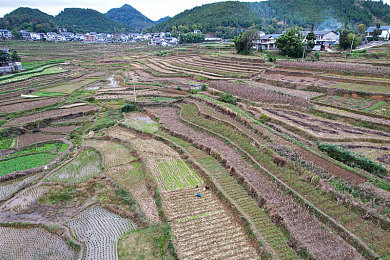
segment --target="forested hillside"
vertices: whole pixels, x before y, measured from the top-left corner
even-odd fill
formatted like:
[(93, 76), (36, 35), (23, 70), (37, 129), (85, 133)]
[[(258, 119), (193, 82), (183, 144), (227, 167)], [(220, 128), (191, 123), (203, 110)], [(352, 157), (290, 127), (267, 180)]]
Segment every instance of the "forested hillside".
[(19, 30), (25, 30), (37, 32), (44, 33), (57, 30), (57, 28), (54, 17), (43, 12), (37, 9), (33, 9), (25, 7), (21, 7), (8, 14), (3, 17), (5, 18), (0, 19), (0, 29)]
[(103, 14), (97, 11), (91, 9), (71, 8), (66, 8), (60, 14), (56, 16), (57, 24), (61, 27), (68, 28), (68, 30), (75, 32), (79, 32), (83, 33), (92, 31), (97, 32), (109, 33), (116, 32), (122, 32), (129, 30), (128, 26), (122, 23), (113, 20), (109, 18)]
[(127, 4), (126, 4), (119, 8), (114, 8), (108, 11), (105, 15), (111, 19), (122, 23), (127, 25), (133, 30), (141, 30), (145, 28), (148, 28), (156, 24), (156, 23), (151, 20), (144, 15), (140, 12), (131, 6)]
[(292, 26), (298, 26), (304, 28), (309, 29), (314, 22), (316, 29), (326, 29), (342, 27), (347, 21), (351, 27), (360, 24), (371, 25), (375, 25), (376, 19), (388, 23), (390, 18), (390, 6), (382, 2), (363, 0), (270, 0), (266, 1), (246, 3), (242, 2), (221, 2), (205, 5), (187, 10), (164, 22), (154, 27), (153, 30), (158, 31), (165, 31), (174, 29), (185, 32), (194, 28), (200, 29), (204, 32), (216, 33), (217, 36), (224, 36), (228, 37), (232, 34), (236, 33), (237, 29), (248, 28), (263, 30), (269, 33), (280, 31)]

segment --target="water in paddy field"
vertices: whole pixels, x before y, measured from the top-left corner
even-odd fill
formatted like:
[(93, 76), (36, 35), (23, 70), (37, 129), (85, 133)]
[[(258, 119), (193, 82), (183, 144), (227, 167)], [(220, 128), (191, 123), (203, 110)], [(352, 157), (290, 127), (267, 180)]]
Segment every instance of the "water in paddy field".
[(155, 123), (151, 118), (143, 116), (138, 116), (134, 118), (134, 119), (138, 121), (142, 121), (146, 123), (151, 124)]
[(114, 75), (113, 75), (107, 79), (110, 81), (110, 87), (114, 88), (118, 87), (118, 82), (114, 79)]

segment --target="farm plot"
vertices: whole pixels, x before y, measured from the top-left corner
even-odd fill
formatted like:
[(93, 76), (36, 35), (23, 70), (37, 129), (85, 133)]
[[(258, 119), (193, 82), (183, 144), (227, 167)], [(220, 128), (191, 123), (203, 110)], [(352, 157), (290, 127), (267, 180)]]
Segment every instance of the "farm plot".
[(91, 178), (98, 176), (102, 173), (102, 161), (99, 153), (92, 149), (84, 149), (70, 162), (62, 167), (45, 179), (45, 181), (50, 182), (74, 183), (78, 184), (86, 181)]
[(72, 249), (58, 236), (49, 232), (42, 228), (24, 228), (0, 227), (0, 258), (3, 259), (47, 259), (58, 260), (62, 259), (66, 260), (71, 259), (76, 259), (76, 252)]
[(355, 142), (351, 143), (334, 143), (348, 149), (349, 150), (358, 154), (361, 154), (381, 164), (389, 170), (390, 170), (390, 146), (386, 144), (379, 144), (364, 142)]
[(310, 104), (309, 100), (302, 97), (292, 96), (273, 90), (260, 89), (259, 87), (246, 85), (238, 85), (230, 83), (224, 82), (210, 82), (209, 87), (216, 89), (223, 92), (229, 92), (236, 96), (256, 102), (268, 103), (287, 104), (307, 109)]
[(350, 110), (353, 110), (361, 112), (383, 116), (390, 116), (390, 101), (380, 101), (373, 99), (359, 99), (346, 97), (330, 96), (326, 96), (315, 100), (315, 103), (318, 103), (324, 105), (334, 106)]
[[(232, 217), (217, 198), (213, 195), (211, 191), (204, 191), (200, 188), (196, 189), (192, 189), (169, 192), (162, 192), (162, 198), (163, 206), (169, 221), (171, 221), (173, 234), (178, 248), (179, 258), (184, 259), (235, 259), (239, 257), (247, 259), (258, 259), (257, 253), (250, 243), (242, 228), (234, 221)], [(203, 196), (199, 198), (194, 195), (200, 192)]]
[(151, 172), (160, 188), (165, 191), (169, 191), (188, 188), (193, 188), (203, 183), (202, 179), (186, 164), (174, 150), (161, 142), (153, 139), (133, 139), (129, 141), (134, 147), (145, 162), (148, 168)]
[(121, 140), (125, 142), (129, 142), (131, 139), (135, 139), (136, 137), (136, 135), (125, 129), (119, 126), (114, 126), (116, 127), (111, 128), (108, 130), (107, 130), (106, 134), (111, 137), (114, 138)]
[(41, 185), (40, 185), (23, 191), (10, 201), (8, 201), (3, 205), (3, 209), (7, 211), (11, 211), (16, 213), (21, 211), (25, 209), (25, 208), (29, 206), (37, 200), (44, 194), (48, 191), (49, 187)]
[(26, 101), (21, 100), (20, 102), (16, 102), (12, 104), (1, 105), (0, 108), (0, 113), (11, 113), (26, 110), (38, 108), (52, 105), (58, 103), (62, 101), (62, 98), (47, 98), (43, 99)]
[(66, 83), (68, 84), (64, 84), (50, 88), (40, 89), (40, 91), (47, 92), (61, 93), (65, 94), (69, 94), (76, 90), (81, 88), (96, 81), (97, 81), (97, 79), (91, 78), (87, 78), (86, 79), (75, 81), (71, 81)]
[(264, 113), (268, 116), (276, 120), (283, 125), (287, 124), (308, 134), (312, 139), (316, 140), (320, 139), (334, 141), (363, 140), (389, 140), (390, 135), (384, 132), (357, 127), (340, 123), (303, 113), (294, 111), (277, 109), (270, 109), (264, 108)]
[(17, 136), (17, 141), (16, 139), (17, 147), (17, 148), (21, 148), (27, 146), (33, 145), (39, 143), (51, 141), (60, 140), (64, 138), (64, 136), (55, 134), (55, 135), (50, 134), (36, 133), (27, 133), (29, 134), (25, 134)]
[(8, 174), (13, 172), (26, 170), (40, 167), (48, 164), (55, 159), (62, 155), (65, 150), (70, 146), (64, 143), (55, 143), (53, 144), (46, 144), (23, 150), (17, 151), (4, 155), (0, 157), (0, 176)]
[[(328, 228), (324, 226), (319, 220), (314, 218), (301, 206), (296, 203), (293, 199), (271, 183), (269, 179), (258, 171), (242, 157), (240, 153), (227, 144), (221, 139), (211, 136), (204, 132), (198, 131), (179, 121), (175, 108), (152, 108), (147, 110), (153, 113), (160, 118), (159, 122), (171, 131), (211, 150), (216, 151), (220, 154), (222, 159), (230, 163), (231, 166), (250, 183), (260, 197), (272, 208), (275, 215), (282, 217), (284, 226), (291, 237), (304, 246), (313, 254), (317, 257), (326, 259), (334, 257), (337, 258), (341, 256), (346, 257), (353, 255), (354, 258), (361, 259), (358, 252), (350, 245)], [(296, 184), (298, 177), (295, 170), (291, 173), (287, 168), (275, 167), (271, 171), (285, 182), (291, 185), (296, 185), (295, 189), (302, 189), (306, 192), (302, 196), (309, 199), (327, 201), (334, 209), (346, 211), (346, 208), (337, 204), (333, 200), (330, 195), (324, 195), (317, 191), (304, 181), (300, 180), (301, 183)], [(352, 214), (356, 225), (362, 225), (366, 228), (375, 229), (376, 235), (380, 236), (387, 237), (384, 231), (374, 225), (371, 225), (352, 212), (344, 214)], [(387, 252), (386, 245), (379, 245), (381, 252)], [(331, 209), (326, 209), (328, 213), (335, 215)], [(308, 189), (316, 194), (307, 195)], [(359, 231), (360, 236), (364, 231)], [(212, 121), (208, 120), (209, 126)], [(336, 219), (340, 220), (339, 214)], [(316, 205), (320, 203), (316, 200)]]
[(288, 245), (286, 236), (281, 231), (272, 221), (263, 210), (258, 207), (257, 203), (227, 170), (215, 159), (210, 155), (202, 151), (197, 149), (188, 143), (182, 140), (161, 132), (158, 133), (169, 139), (177, 145), (179, 145), (182, 149), (202, 166), (218, 188), (240, 212), (246, 215), (249, 222), (253, 225), (252, 229), (261, 243), (266, 244), (268, 250), (278, 257), (285, 259), (296, 259), (297, 257), (292, 249)]
[(11, 75), (15, 77), (11, 77), (5, 78), (4, 76), (0, 78), (0, 84), (7, 84), (11, 83), (26, 80), (35, 77), (45, 76), (48, 75), (57, 74), (69, 71), (67, 70), (65, 70), (59, 67), (47, 67), (49, 68), (44, 68), (44, 69), (38, 72), (31, 71), (30, 70), (28, 74), (21, 75), (16, 74), (16, 76), (12, 75), (14, 74)]
[(105, 174), (113, 179), (121, 188), (130, 192), (132, 196), (136, 199), (145, 215), (147, 216), (150, 221), (155, 222), (159, 221), (158, 211), (154, 200), (147, 188), (141, 162), (137, 161), (132, 163), (110, 168), (106, 170)]
[(74, 130), (80, 127), (79, 125), (69, 125), (67, 126), (61, 126), (57, 127), (49, 126), (41, 129), (41, 131), (45, 132), (54, 133), (66, 134), (69, 133)]
[(104, 163), (107, 168), (122, 165), (133, 161), (137, 159), (135, 157), (131, 155), (131, 151), (125, 146), (121, 144), (110, 141), (90, 139), (87, 139), (85, 142), (86, 146), (93, 147), (101, 151), (104, 155)]
[(6, 200), (12, 196), (14, 194), (28, 185), (32, 184), (35, 181), (39, 178), (39, 175), (34, 175), (32, 176), (26, 177), (22, 179), (8, 181), (0, 184), (0, 201), (2, 201)]
[(125, 119), (122, 123), (126, 125), (136, 129), (136, 130), (148, 133), (155, 133), (158, 129), (158, 123), (154, 121), (149, 117), (145, 115), (138, 113), (129, 113), (125, 115)]
[(4, 138), (0, 138), (0, 150), (5, 150), (10, 148), (14, 148), (16, 145), (17, 139), (14, 137), (2, 137)]
[(87, 105), (85, 106), (81, 106), (72, 108), (64, 109), (60, 109), (50, 110), (30, 115), (20, 117), (9, 120), (5, 125), (5, 126), (16, 125), (21, 125), (21, 124), (25, 125), (29, 123), (46, 119), (54, 119), (72, 115), (80, 115), (96, 111), (100, 108), (91, 105)]
[(149, 158), (145, 158), (147, 166), (150, 169), (161, 189), (165, 191), (169, 191), (188, 188), (193, 188), (202, 184), (203, 182), (201, 178), (181, 159), (177, 159), (168, 157), (160, 157), (156, 155), (152, 156), (149, 156)]
[(131, 230), (135, 230), (137, 227), (135, 223), (128, 219), (125, 219), (99, 206), (94, 205), (86, 209), (78, 215), (71, 219), (67, 224), (77, 239), (86, 244), (86, 250), (85, 259), (91, 260), (100, 259), (105, 259), (109, 260), (118, 259), (118, 253), (117, 246), (119, 238)]

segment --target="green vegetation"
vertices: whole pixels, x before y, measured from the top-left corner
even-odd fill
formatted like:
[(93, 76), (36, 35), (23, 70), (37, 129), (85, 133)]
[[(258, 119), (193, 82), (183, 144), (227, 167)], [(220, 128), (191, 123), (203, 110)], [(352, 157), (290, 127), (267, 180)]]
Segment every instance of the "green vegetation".
[(16, 138), (15, 138), (3, 137), (5, 138), (0, 138), (0, 150), (3, 150), (15, 147), (16, 145)]
[(92, 149), (84, 149), (78, 154), (76, 158), (58, 170), (48, 177), (45, 181), (50, 182), (76, 183), (81, 183), (86, 181), (91, 178), (98, 176), (102, 173), (102, 161), (99, 153)]
[(21, 171), (34, 168), (40, 167), (45, 165), (49, 163), (59, 156), (63, 152), (68, 148), (67, 144), (61, 142), (42, 144), (36, 146), (28, 147), (25, 149), (9, 154), (0, 158), (0, 176), (8, 174), (17, 171)]
[(323, 143), (318, 145), (318, 148), (322, 151), (327, 153), (331, 157), (350, 166), (355, 168), (359, 168), (378, 176), (382, 177), (387, 174), (387, 170), (381, 165), (361, 155), (354, 153), (350, 152), (349, 150), (344, 148), (337, 145)]
[(43, 12), (37, 9), (33, 9), (25, 7), (21, 7), (16, 9), (10, 13), (4, 16), (4, 18), (0, 19), (0, 28), (12, 30), (16, 32), (23, 30), (33, 31), (35, 32), (44, 33), (57, 31), (57, 27), (55, 23), (55, 19), (54, 17)]
[(192, 33), (187, 33), (185, 34), (180, 34), (180, 43), (199, 43), (204, 42), (205, 38), (205, 36), (204, 34)]
[(127, 4), (126, 4), (122, 6), (123, 7), (110, 9), (105, 15), (115, 21), (125, 24), (134, 31), (138, 31), (152, 26), (156, 24), (154, 22), (148, 18), (131, 6)]
[(157, 162), (157, 166), (159, 174), (158, 181), (164, 188), (164, 190), (170, 191), (179, 189), (190, 188), (194, 188), (198, 185), (201, 185), (203, 181), (183, 160), (179, 159), (173, 159), (168, 160), (161, 160)]
[(4, 84), (16, 82), (26, 80), (35, 77), (43, 76), (62, 73), (68, 71), (61, 68), (55, 67), (48, 67), (52, 65), (48, 65), (38, 69), (34, 70), (25, 72), (2, 76), (0, 78), (0, 84)]
[(231, 93), (229, 92), (224, 92), (226, 93), (222, 93), (219, 98), (219, 101), (227, 103), (234, 105), (236, 105), (237, 99), (233, 97)]
[(164, 259), (168, 260), (177, 258), (172, 256), (169, 249), (169, 243), (172, 243), (172, 233), (171, 229), (168, 224), (162, 223), (149, 228), (141, 229), (135, 230), (137, 231), (132, 231), (125, 235), (120, 241), (118, 246), (119, 254), (119, 258), (124, 260), (137, 259)]
[(248, 55), (249, 54), (252, 52), (253, 41), (256, 39), (257, 35), (258, 34), (254, 31), (246, 31), (242, 33), (240, 33), (240, 35), (235, 37), (233, 41), (235, 45), (236, 50), (238, 54)]
[(121, 111), (106, 111), (108, 112), (101, 113), (90, 128), (89, 127), (89, 131), (98, 131), (102, 129), (108, 128), (114, 126), (121, 118), (122, 120), (122, 114), (119, 112)]
[(103, 33), (124, 32), (129, 29), (125, 24), (112, 20), (103, 14), (97, 11), (91, 9), (73, 8), (66, 8), (56, 16), (56, 22), (58, 26), (69, 29), (69, 31), (81, 33), (91, 32), (91, 31)]
[[(371, 4), (366, 1), (362, 1), (362, 4), (358, 4), (353, 0), (331, 0), (327, 1), (315, 0), (294, 0), (290, 1), (280, 0), (269, 0), (253, 3), (233, 2), (227, 1), (204, 5), (183, 12), (166, 21), (154, 26), (151, 31), (174, 31), (188, 32), (195, 28), (201, 30), (205, 33), (215, 33), (216, 37), (233, 38), (237, 35), (237, 30), (248, 29), (262, 30), (268, 33), (280, 32), (287, 28), (296, 26), (309, 29), (313, 23), (321, 28), (336, 28), (341, 23), (347, 22), (352, 25), (363, 24), (368, 25), (373, 23), (376, 18), (388, 20), (388, 12), (389, 6), (382, 2)], [(209, 15), (217, 13), (218, 16)]]
[(132, 103), (128, 103), (121, 108), (121, 111), (125, 113), (132, 112), (137, 110), (137, 107), (135, 103), (134, 102)]
[(298, 33), (297, 30), (293, 29), (288, 29), (285, 34), (281, 35), (280, 37), (276, 39), (276, 43), (282, 54), (292, 58), (298, 58), (303, 56), (303, 52), (304, 48), (302, 41), (296, 34)]

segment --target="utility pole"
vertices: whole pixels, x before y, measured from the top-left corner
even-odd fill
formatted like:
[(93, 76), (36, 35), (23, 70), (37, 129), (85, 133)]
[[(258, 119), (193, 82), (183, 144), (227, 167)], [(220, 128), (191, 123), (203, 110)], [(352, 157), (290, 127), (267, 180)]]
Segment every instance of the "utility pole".
[(354, 40), (356, 36), (357, 35), (354, 35), (351, 45), (351, 54), (352, 52), (352, 51)]

